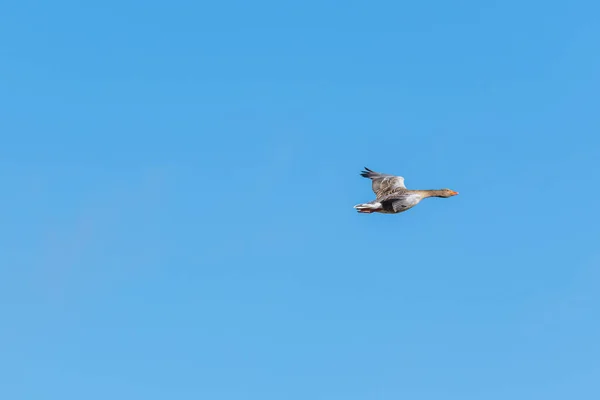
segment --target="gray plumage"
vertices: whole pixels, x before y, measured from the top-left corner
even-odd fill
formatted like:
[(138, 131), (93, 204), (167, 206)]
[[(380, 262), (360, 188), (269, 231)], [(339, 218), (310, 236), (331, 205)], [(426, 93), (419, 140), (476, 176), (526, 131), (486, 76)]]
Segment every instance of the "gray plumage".
[(397, 176), (375, 172), (365, 167), (365, 170), (361, 172), (361, 176), (368, 178), (372, 180), (372, 189), (378, 198), (387, 194), (390, 194), (398, 190), (406, 189), (404, 182), (404, 178), (400, 176)]

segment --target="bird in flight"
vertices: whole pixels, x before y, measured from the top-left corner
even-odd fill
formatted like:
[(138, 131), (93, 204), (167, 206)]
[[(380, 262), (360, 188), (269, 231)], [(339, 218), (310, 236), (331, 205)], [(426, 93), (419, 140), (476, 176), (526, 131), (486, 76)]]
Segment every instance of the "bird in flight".
[(437, 197), (446, 198), (454, 196), (459, 193), (450, 189), (430, 190), (410, 190), (406, 188), (403, 177), (375, 172), (365, 167), (365, 170), (361, 172), (361, 176), (372, 180), (372, 189), (376, 196), (375, 200), (365, 203), (359, 204), (353, 207), (360, 213), (377, 213), (394, 214), (403, 212), (415, 206), (422, 200), (429, 197)]

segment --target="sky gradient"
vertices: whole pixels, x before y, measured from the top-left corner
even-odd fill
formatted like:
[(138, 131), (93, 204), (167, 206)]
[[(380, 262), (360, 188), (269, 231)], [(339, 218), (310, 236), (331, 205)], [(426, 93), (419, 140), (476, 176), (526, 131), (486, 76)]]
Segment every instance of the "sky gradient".
[[(5, 399), (94, 400), (114, 399), (307, 400), (531, 400), (596, 399), (600, 397), (600, 245), (599, 181), (600, 3), (589, 1), (418, 2), (244, 1), (205, 2), (107, 1), (89, 4), (60, 0), (49, 2), (23, 0), (3, 3), (0, 14), (0, 172), (4, 184), (0, 204), (0, 397)], [(452, 188), (461, 194), (449, 199), (428, 199), (401, 215), (359, 215), (351, 206), (373, 199), (369, 181), (358, 175), (365, 166), (377, 171), (402, 175), (410, 189)]]

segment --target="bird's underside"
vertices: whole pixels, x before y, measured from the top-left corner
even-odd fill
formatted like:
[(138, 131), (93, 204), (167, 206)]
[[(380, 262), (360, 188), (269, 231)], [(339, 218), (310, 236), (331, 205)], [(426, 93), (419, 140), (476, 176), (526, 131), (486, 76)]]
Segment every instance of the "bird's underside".
[(394, 214), (406, 211), (416, 205), (421, 201), (422, 197), (417, 194), (406, 192), (397, 191), (381, 198), (372, 201), (368, 203), (360, 204), (355, 207), (359, 213), (370, 213), (377, 212), (387, 214)]

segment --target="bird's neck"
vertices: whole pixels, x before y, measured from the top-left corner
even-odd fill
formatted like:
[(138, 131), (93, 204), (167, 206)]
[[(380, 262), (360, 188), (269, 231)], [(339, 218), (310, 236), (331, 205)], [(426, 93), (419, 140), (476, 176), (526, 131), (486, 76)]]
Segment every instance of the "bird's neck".
[(416, 190), (414, 191), (423, 197), (423, 198), (432, 197), (442, 197), (443, 191), (441, 190)]

